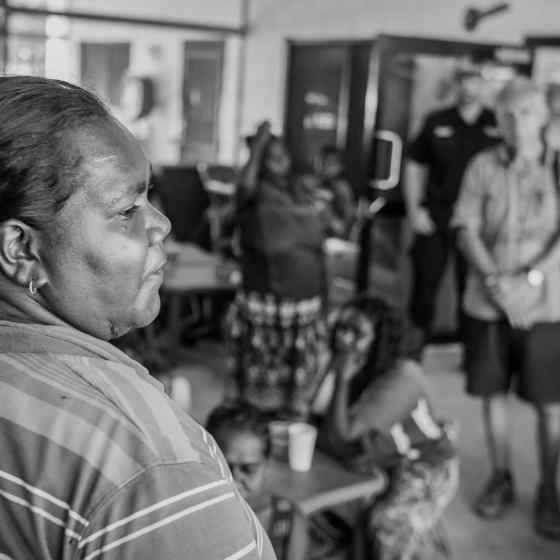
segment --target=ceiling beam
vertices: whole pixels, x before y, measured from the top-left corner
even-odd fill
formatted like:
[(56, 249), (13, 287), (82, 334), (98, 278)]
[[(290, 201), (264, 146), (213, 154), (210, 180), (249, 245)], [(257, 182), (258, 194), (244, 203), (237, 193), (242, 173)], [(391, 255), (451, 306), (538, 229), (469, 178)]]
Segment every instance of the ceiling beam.
[(190, 21), (172, 20), (152, 18), (134, 17), (71, 10), (53, 10), (33, 8), (21, 6), (14, 6), (6, 1), (3, 8), (10, 14), (26, 14), (32, 16), (58, 16), (67, 17), (73, 19), (118, 23), (133, 25), (153, 26), (178, 29), (237, 35), (245, 35), (247, 32), (247, 26), (243, 25), (239, 27), (199, 23)]

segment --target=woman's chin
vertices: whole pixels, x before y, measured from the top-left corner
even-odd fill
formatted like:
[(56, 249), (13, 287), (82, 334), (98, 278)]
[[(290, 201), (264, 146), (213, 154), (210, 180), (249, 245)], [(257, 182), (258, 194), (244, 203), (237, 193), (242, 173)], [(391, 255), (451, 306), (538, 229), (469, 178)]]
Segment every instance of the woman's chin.
[(132, 329), (143, 328), (151, 324), (157, 317), (160, 311), (161, 303), (158, 293), (155, 296), (151, 298), (149, 302), (141, 307), (136, 307), (133, 313), (133, 318), (130, 328)]

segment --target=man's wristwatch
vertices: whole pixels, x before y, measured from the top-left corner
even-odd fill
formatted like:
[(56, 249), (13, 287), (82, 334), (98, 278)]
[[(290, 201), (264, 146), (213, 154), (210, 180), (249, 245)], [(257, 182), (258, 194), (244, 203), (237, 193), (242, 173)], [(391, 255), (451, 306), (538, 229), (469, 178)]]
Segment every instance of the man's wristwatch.
[(538, 287), (541, 286), (544, 280), (544, 276), (542, 271), (535, 268), (530, 268), (527, 272), (527, 280), (530, 285), (534, 287)]

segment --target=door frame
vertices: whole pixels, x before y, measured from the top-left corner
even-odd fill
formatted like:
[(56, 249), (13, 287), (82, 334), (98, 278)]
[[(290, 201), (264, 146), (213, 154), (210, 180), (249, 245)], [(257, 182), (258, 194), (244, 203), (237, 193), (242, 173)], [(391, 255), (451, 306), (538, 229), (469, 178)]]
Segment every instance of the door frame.
[[(386, 52), (394, 49), (397, 45), (402, 48), (403, 42), (408, 43), (404, 51), (413, 54), (441, 54), (444, 50), (447, 56), (479, 56), (500, 61), (500, 52), (504, 57), (509, 50), (518, 52), (524, 50), (528, 50), (529, 58), (527, 71), (529, 75), (532, 64), (532, 56), (526, 44), (515, 44), (481, 43), (477, 42), (414, 37), (384, 34), (379, 34), (372, 45), (364, 113), (364, 130), (362, 152), (362, 162), (367, 166), (368, 157), (375, 137), (379, 106), (379, 94), (377, 86), (380, 74), (382, 57)], [(373, 189), (367, 189), (368, 199), (372, 198)], [(364, 166), (363, 172), (367, 175), (367, 170)], [(390, 204), (385, 211), (391, 211)], [(512, 62), (507, 60), (501, 60), (505, 62)]]
[[(383, 57), (387, 52), (396, 49), (413, 54), (444, 54), (452, 56), (477, 56), (483, 59), (494, 59), (500, 62), (511, 63), (511, 60), (503, 59), (510, 53), (526, 50), (529, 55), (526, 72), (530, 75), (533, 57), (525, 44), (510, 44), (484, 43), (380, 34), (372, 45), (364, 111), (364, 129), (362, 151), (363, 173), (367, 183), (370, 187), (368, 164), (376, 134), (380, 104), (378, 87)], [(375, 216), (371, 215), (364, 220), (360, 234), (359, 251), (355, 283), (357, 292), (365, 290), (369, 284), (369, 272), (372, 255), (372, 222)], [(402, 203), (388, 201), (376, 215), (393, 216), (400, 219), (404, 214), (404, 207)], [(366, 191), (359, 196), (368, 203), (378, 197), (373, 188), (366, 187)], [(404, 159), (400, 156), (400, 166), (401, 170)], [(403, 47), (406, 41), (406, 48)]]
[(224, 69), (225, 67), (226, 43), (225, 39), (213, 39), (209, 40), (201, 39), (190, 39), (182, 41), (183, 53), (183, 75), (181, 93), (181, 111), (183, 134), (183, 139), (181, 145), (180, 158), (183, 162), (183, 155), (185, 151), (186, 143), (186, 135), (188, 132), (184, 130), (186, 111), (186, 104), (185, 106), (188, 73), (187, 58), (187, 50), (189, 45), (200, 46), (215, 46), (219, 52), (220, 68), (220, 72), (218, 84), (219, 93), (217, 106), (215, 107), (214, 116), (213, 144), (216, 155), (218, 159), (220, 146), (219, 130), (220, 124), (220, 114), (223, 98)]
[[(286, 136), (288, 129), (288, 119), (290, 104), (291, 69), (293, 60), (292, 51), (292, 47), (347, 47), (350, 49), (356, 45), (371, 41), (371, 39), (341, 39), (325, 40), (321, 39), (315, 40), (311, 39), (307, 40), (293, 39), (288, 38), (285, 43), (286, 53), (285, 92), (284, 96), (283, 119), (283, 135)], [(342, 76), (339, 93), (339, 99), (337, 111), (337, 120), (336, 143), (337, 148), (343, 151), (346, 149), (346, 145), (348, 126), (348, 115), (351, 81), (352, 52), (348, 51), (342, 72)]]

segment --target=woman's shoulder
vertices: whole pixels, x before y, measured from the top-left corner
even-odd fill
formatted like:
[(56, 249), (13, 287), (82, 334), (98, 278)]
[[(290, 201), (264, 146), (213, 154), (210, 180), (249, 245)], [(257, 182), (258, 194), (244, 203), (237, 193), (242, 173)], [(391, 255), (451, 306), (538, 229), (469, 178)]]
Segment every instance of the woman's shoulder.
[(399, 359), (389, 370), (369, 384), (358, 399), (355, 406), (369, 408), (373, 406), (385, 409), (397, 407), (397, 403), (405, 403), (415, 402), (422, 397), (428, 400), (428, 386), (422, 367), (412, 360), (404, 359)]
[(421, 364), (417, 361), (410, 358), (403, 357), (396, 360), (394, 367), (396, 375), (423, 385), (427, 383), (425, 372)]
[(424, 370), (418, 362), (409, 358), (398, 358), (387, 373), (379, 379), (379, 384), (382, 385), (401, 387), (405, 385), (416, 388), (427, 389), (428, 384)]
[(268, 531), (271, 525), (275, 504), (272, 496), (266, 492), (262, 492), (248, 500), (250, 506), (266, 531)]

